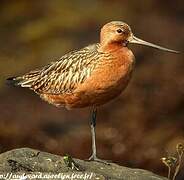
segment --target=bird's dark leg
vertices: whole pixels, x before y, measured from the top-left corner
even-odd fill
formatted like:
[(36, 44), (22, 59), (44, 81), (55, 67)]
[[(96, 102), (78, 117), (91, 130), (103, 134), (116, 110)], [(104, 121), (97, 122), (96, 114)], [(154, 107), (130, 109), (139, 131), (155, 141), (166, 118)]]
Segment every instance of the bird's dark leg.
[(101, 162), (106, 164), (110, 164), (104, 160), (102, 160), (98, 158), (97, 159), (96, 150), (96, 138), (95, 131), (96, 123), (97, 113), (97, 109), (95, 106), (92, 111), (92, 114), (90, 122), (91, 131), (92, 141), (92, 154), (88, 160), (91, 161), (96, 161)]
[(96, 152), (96, 139), (95, 130), (96, 124), (97, 112), (97, 108), (93, 108), (92, 113), (92, 115), (90, 121), (91, 132), (92, 140), (92, 154), (90, 158), (89, 159), (89, 160), (93, 160), (97, 159)]

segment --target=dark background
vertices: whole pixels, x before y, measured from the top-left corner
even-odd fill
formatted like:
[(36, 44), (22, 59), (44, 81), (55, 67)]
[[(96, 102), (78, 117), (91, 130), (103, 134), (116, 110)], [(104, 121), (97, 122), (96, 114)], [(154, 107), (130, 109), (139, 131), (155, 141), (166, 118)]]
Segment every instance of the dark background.
[[(127, 22), (136, 36), (145, 40), (177, 50), (183, 51), (184, 41), (184, 5), (183, 0), (169, 0), (165, 1), (155, 0), (123, 0), (106, 0), (98, 1), (80, 0), (76, 1), (48, 0), (14, 0), (10, 1), (0, 0), (0, 7), (0, 151), (4, 152), (13, 148), (30, 147), (62, 155), (66, 153), (78, 158), (88, 158), (91, 152), (91, 141), (89, 125), (89, 118), (90, 108), (68, 111), (63, 108), (59, 109), (44, 102), (35, 94), (29, 90), (7, 86), (5, 80), (9, 76), (19, 75), (35, 68), (46, 64), (60, 57), (70, 50), (78, 49), (91, 43), (98, 42), (100, 27), (111, 20), (119, 20)], [(160, 158), (165, 156), (169, 153), (174, 153), (176, 144), (183, 141), (184, 133), (184, 59), (182, 54), (178, 55), (132, 44), (131, 48), (135, 55), (137, 62), (132, 81), (122, 95), (99, 109), (97, 124), (97, 145), (99, 158), (111, 159), (119, 164), (131, 167), (144, 168), (166, 176), (168, 171), (161, 162)], [(183, 169), (179, 176), (181, 180), (184, 173)]]

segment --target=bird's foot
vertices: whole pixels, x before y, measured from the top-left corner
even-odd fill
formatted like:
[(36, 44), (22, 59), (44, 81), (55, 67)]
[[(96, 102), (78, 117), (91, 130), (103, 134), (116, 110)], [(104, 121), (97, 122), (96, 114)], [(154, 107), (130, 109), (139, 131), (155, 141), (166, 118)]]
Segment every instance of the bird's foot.
[(89, 158), (89, 159), (86, 160), (89, 161), (94, 161), (102, 163), (108, 165), (110, 165), (110, 162), (113, 162), (109, 160), (104, 160), (100, 159), (95, 155), (92, 154)]

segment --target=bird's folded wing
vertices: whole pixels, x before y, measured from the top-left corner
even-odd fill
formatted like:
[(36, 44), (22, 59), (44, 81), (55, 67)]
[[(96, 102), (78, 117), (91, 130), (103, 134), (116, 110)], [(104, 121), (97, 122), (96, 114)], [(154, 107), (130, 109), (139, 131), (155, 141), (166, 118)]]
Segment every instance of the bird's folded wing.
[(18, 85), (22, 86), (23, 87), (28, 87), (36, 92), (41, 93), (61, 94), (62, 93), (71, 93), (75, 88), (76, 90), (77, 85), (83, 83), (91, 74), (94, 69), (98, 64), (104, 55), (104, 54), (97, 52), (98, 44), (94, 44), (86, 47), (78, 51), (74, 51), (67, 54), (61, 57), (58, 61), (54, 62), (53, 62), (39, 70), (32, 71), (28, 73), (23, 76), (16, 78), (20, 80)]

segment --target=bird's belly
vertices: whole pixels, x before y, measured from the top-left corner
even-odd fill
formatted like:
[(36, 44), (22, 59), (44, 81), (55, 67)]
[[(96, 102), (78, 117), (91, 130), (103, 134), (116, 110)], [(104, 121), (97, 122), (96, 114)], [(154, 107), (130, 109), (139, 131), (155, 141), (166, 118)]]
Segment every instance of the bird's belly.
[(131, 72), (130, 72), (123, 76), (119, 79), (113, 79), (112, 76), (105, 77), (104, 75), (103, 78), (99, 83), (95, 83), (91, 81), (87, 82), (83, 85), (82, 85), (80, 89), (77, 89), (74, 93), (70, 94), (60, 94), (56, 95), (48, 94), (40, 94), (41, 98), (50, 103), (58, 107), (63, 106), (64, 106), (68, 109), (75, 108), (81, 108), (91, 106), (97, 106), (102, 105), (108, 102), (116, 97), (121, 94), (121, 93), (126, 87), (127, 86), (131, 76)]

